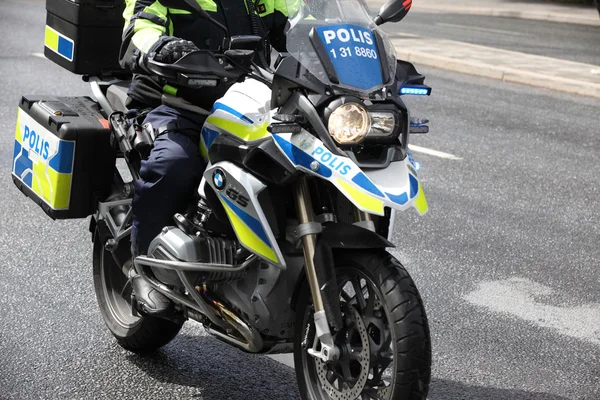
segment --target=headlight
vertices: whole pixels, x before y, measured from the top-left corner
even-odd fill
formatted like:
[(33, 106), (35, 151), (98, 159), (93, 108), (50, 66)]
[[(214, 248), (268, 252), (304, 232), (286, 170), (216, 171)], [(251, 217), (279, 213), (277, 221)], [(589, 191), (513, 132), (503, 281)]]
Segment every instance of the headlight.
[(364, 106), (358, 103), (346, 103), (333, 111), (329, 118), (328, 126), (331, 136), (340, 144), (356, 144), (363, 140), (367, 135), (371, 128), (371, 118), (368, 112)]
[(369, 137), (387, 137), (391, 135), (395, 131), (397, 122), (396, 118), (396, 114), (388, 112), (370, 112), (371, 120), (371, 129), (369, 133)]

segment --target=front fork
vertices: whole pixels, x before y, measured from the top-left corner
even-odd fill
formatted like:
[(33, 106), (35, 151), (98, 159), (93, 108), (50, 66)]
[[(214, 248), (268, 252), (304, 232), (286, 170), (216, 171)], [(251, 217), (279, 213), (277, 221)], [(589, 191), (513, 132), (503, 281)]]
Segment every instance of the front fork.
[[(308, 353), (312, 356), (321, 359), (325, 362), (334, 361), (340, 358), (340, 351), (334, 344), (324, 307), (320, 284), (319, 285), (314, 259), (317, 235), (321, 230), (321, 225), (314, 221), (314, 216), (311, 198), (306, 178), (304, 175), (297, 182), (295, 188), (295, 197), (298, 220), (297, 235), (301, 237), (304, 253), (306, 273), (312, 297), (314, 308), (314, 319), (316, 331), (316, 338), (313, 348), (308, 349)], [(355, 224), (367, 229), (374, 230), (374, 225), (370, 215), (355, 208), (354, 213)]]

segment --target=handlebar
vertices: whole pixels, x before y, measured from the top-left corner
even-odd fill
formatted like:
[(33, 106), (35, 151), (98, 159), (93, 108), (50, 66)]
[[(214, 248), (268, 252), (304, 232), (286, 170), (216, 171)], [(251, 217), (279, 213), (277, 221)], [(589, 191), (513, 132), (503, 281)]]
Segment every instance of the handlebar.
[(147, 67), (151, 72), (178, 86), (182, 86), (191, 88), (212, 87), (227, 85), (239, 80), (247, 71), (243, 65), (247, 60), (251, 60), (254, 52), (245, 50), (230, 50), (222, 54), (215, 54), (207, 50), (197, 50), (187, 54), (174, 63), (164, 63), (154, 60), (152, 56), (148, 60)]

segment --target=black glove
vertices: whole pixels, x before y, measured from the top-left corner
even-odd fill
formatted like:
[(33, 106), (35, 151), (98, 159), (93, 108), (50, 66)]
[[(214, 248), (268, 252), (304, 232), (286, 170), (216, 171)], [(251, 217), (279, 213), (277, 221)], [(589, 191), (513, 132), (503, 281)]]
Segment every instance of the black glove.
[(181, 39), (174, 38), (174, 39), (169, 41), (164, 45), (160, 49), (154, 57), (154, 60), (161, 62), (170, 64), (174, 63), (187, 54), (194, 51), (199, 50), (197, 46), (193, 42)]

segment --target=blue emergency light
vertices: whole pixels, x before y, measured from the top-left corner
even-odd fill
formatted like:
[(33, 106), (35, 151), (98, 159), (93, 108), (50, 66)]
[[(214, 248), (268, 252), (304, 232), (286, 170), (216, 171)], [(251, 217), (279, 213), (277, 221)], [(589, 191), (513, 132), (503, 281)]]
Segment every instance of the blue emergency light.
[(432, 90), (430, 87), (423, 85), (415, 85), (413, 86), (403, 86), (400, 90), (400, 94), (405, 95), (409, 95), (428, 96), (430, 95)]

